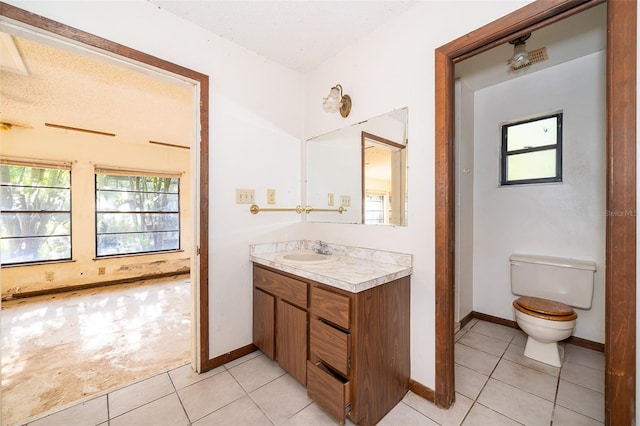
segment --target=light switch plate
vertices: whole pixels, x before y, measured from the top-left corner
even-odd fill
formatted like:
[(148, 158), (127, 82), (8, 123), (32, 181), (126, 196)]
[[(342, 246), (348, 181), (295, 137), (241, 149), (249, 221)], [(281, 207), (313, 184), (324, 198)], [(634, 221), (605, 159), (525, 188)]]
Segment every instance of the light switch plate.
[(254, 204), (255, 202), (255, 190), (253, 189), (236, 189), (236, 204)]

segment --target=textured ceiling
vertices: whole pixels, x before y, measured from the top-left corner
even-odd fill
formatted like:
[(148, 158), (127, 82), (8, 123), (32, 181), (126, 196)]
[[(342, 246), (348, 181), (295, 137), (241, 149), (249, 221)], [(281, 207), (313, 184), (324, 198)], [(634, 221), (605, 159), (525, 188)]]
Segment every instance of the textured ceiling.
[(201, 1), (184, 0), (180, 1), (148, 0), (152, 3), (165, 10), (235, 43), (296, 71), (305, 72), (311, 70), (360, 38), (396, 16), (406, 11), (418, 1), (405, 1), (401, 0), (387, 1), (339, 1), (335, 0), (315, 1), (213, 1), (209, 0)]
[(190, 147), (193, 137), (193, 112), (192, 89), (184, 83), (169, 84), (166, 77), (155, 79), (150, 71), (117, 65), (80, 55), (14, 36), (15, 45), (26, 67), (27, 75), (1, 69), (0, 75), (0, 121), (24, 124), (33, 128), (44, 127), (44, 122), (116, 134), (116, 140), (129, 143), (147, 143), (151, 140)]

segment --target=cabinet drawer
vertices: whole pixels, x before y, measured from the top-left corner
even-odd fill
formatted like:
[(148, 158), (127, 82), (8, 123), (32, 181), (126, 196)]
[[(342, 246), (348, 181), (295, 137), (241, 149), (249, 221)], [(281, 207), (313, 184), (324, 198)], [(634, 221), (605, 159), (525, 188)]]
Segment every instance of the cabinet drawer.
[(310, 322), (310, 352), (312, 361), (318, 359), (322, 361), (338, 372), (346, 376), (349, 374), (349, 360), (350, 334), (337, 329), (315, 318)]
[(318, 287), (311, 286), (311, 313), (342, 328), (346, 329), (350, 329), (350, 297), (331, 292)]
[(350, 390), (350, 382), (334, 375), (320, 363), (315, 364), (307, 360), (307, 388), (308, 396), (329, 413), (331, 416), (340, 421), (340, 425), (345, 423), (345, 414), (349, 411), (351, 399)]
[(307, 306), (307, 283), (261, 268), (254, 267), (253, 280), (254, 286), (285, 300), (293, 304), (306, 310)]

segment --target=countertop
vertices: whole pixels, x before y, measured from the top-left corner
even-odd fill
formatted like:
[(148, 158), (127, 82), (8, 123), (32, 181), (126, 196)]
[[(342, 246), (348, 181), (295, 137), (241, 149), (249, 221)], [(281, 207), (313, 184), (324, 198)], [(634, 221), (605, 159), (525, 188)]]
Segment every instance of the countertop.
[(250, 258), (253, 262), (321, 283), (354, 293), (357, 293), (412, 274), (412, 255), (408, 254), (340, 245), (327, 243), (328, 250), (335, 256), (340, 258), (335, 262), (319, 264), (295, 264), (280, 262), (278, 257), (284, 253), (305, 250), (312, 250), (319, 245), (316, 241), (301, 240), (284, 242), (250, 245)]

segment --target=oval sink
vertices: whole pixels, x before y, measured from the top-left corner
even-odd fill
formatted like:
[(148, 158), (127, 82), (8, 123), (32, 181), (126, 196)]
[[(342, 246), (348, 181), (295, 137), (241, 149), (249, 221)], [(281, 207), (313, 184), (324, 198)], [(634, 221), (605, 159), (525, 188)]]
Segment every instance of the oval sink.
[(338, 260), (339, 257), (332, 255), (326, 255), (313, 252), (290, 252), (277, 256), (276, 260), (284, 263), (299, 264), (320, 264), (333, 262)]

